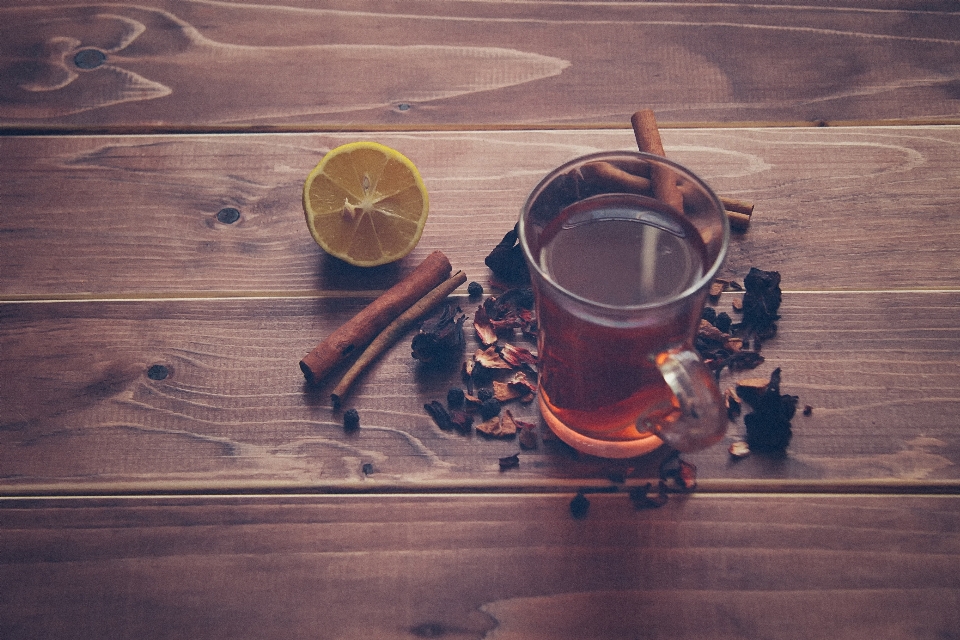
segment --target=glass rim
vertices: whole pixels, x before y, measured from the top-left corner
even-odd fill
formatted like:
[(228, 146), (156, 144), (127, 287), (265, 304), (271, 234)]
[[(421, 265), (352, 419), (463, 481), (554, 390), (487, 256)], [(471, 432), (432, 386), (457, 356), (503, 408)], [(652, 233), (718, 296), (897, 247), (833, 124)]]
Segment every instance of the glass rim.
[[(564, 295), (584, 305), (618, 312), (653, 309), (668, 306), (689, 297), (709, 285), (714, 279), (725, 259), (730, 241), (730, 225), (723, 206), (719, 198), (706, 182), (686, 167), (664, 157), (640, 151), (626, 150), (612, 150), (591, 153), (574, 158), (553, 169), (537, 183), (525, 200), (518, 223), (518, 238), (528, 267), (534, 269), (539, 276)], [(718, 252), (709, 269), (705, 270), (704, 274), (684, 290), (666, 299), (648, 303), (629, 305), (621, 305), (599, 302), (579, 295), (562, 286), (539, 266), (539, 262), (535, 260), (527, 240), (526, 229), (527, 225), (526, 220), (533, 202), (551, 180), (577, 166), (591, 161), (608, 160), (612, 158), (624, 158), (645, 160), (660, 164), (680, 173), (703, 190), (720, 213), (722, 230), (722, 241)]]

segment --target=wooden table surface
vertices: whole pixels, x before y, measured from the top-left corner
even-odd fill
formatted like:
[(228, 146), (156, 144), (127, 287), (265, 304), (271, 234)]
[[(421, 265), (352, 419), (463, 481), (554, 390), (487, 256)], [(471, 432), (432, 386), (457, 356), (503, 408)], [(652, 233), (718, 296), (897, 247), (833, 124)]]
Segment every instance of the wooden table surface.
[[(960, 6), (949, 0), (663, 2), (262, 0), (72, 4), (1, 0), (0, 5), (0, 638), (960, 638)], [(361, 378), (348, 399), (361, 415), (361, 429), (347, 433), (329, 401), (330, 385), (307, 386), (297, 363), (316, 343), (437, 249), (492, 293), (485, 256), (514, 223), (527, 192), (552, 167), (585, 152), (634, 147), (629, 115), (641, 108), (655, 109), (667, 155), (693, 169), (721, 194), (757, 203), (749, 231), (735, 234), (722, 276), (740, 280), (752, 266), (782, 273), (783, 319), (754, 376), (782, 369), (783, 389), (813, 413), (795, 416), (787, 455), (731, 459), (726, 447), (743, 436), (743, 418), (733, 420), (725, 442), (683, 459), (698, 467), (698, 487), (654, 509), (636, 509), (627, 491), (654, 478), (668, 451), (617, 463), (577, 455), (546, 437), (507, 471), (497, 461), (519, 451), (518, 442), (440, 431), (422, 408), (461, 382), (457, 370), (418, 367), (404, 338)], [(356, 269), (323, 254), (305, 227), (300, 201), (303, 179), (328, 149), (354, 140), (375, 140), (400, 150), (418, 165), (430, 194), (431, 213), (418, 247), (398, 264)], [(574, 518), (569, 505), (579, 491), (590, 501), (586, 517)], [(453, 296), (470, 317), (479, 302), (462, 288)], [(537, 422), (536, 405), (514, 404), (515, 415)]]

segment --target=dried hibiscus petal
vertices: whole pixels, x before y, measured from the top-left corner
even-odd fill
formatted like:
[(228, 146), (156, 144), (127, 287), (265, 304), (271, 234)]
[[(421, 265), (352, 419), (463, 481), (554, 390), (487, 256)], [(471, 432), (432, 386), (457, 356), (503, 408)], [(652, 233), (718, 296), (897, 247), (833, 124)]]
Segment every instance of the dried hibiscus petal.
[(509, 469), (519, 467), (519, 458), (518, 454), (512, 454), (514, 455), (498, 458), (499, 466), (501, 471)]
[(517, 434), (518, 426), (510, 411), (506, 410), (499, 415), (491, 418), (477, 425), (477, 431), (491, 437), (506, 438), (512, 437)]
[(523, 347), (519, 347), (509, 343), (507, 343), (501, 346), (500, 351), (501, 358), (513, 366), (518, 368), (524, 365), (535, 367), (537, 364), (537, 356), (527, 349)]
[(518, 388), (505, 382), (493, 381), (494, 398), (499, 402), (504, 403), (519, 398), (523, 395)]
[(460, 308), (447, 305), (439, 314), (423, 322), (417, 335), (413, 338), (411, 346), (413, 358), (425, 363), (440, 362), (446, 362), (462, 356), (465, 346), (465, 340), (462, 327), (466, 318), (461, 312)]
[(489, 317), (485, 308), (481, 305), (477, 309), (474, 316), (474, 327), (477, 335), (481, 343), (485, 346), (494, 345), (497, 341), (497, 333)]
[(423, 405), (425, 410), (437, 426), (442, 430), (451, 430), (456, 427), (451, 420), (450, 414), (440, 401), (435, 400)]
[(491, 346), (484, 350), (478, 349), (474, 355), (474, 361), (478, 364), (489, 369), (512, 369), (511, 365), (502, 359), (495, 347)]
[(782, 293), (780, 287), (781, 275), (775, 271), (764, 271), (753, 267), (744, 280), (745, 293), (742, 300), (743, 310), (743, 318), (740, 326), (742, 332), (754, 334), (763, 339), (771, 337), (776, 333), (776, 321), (780, 318), (778, 312), (782, 299)]
[(518, 241), (518, 228), (516, 226), (508, 232), (485, 259), (485, 265), (489, 267), (497, 279), (506, 284), (523, 284), (529, 282), (530, 278), (527, 265)]
[(754, 411), (744, 416), (744, 422), (746, 429), (746, 441), (751, 451), (766, 453), (783, 453), (789, 444), (792, 436), (791, 421), (795, 413), (799, 397), (780, 393), (781, 370), (777, 368), (772, 372), (770, 380), (760, 387), (755, 380), (739, 381), (737, 388), (738, 394)]

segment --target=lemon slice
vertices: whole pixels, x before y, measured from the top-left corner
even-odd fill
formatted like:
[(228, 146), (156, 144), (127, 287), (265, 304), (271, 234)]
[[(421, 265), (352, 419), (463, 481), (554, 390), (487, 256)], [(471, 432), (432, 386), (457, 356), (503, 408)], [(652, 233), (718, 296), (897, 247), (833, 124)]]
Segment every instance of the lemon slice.
[(346, 144), (329, 151), (307, 177), (303, 191), (303, 205), (307, 224), (314, 239), (326, 252), (351, 264), (364, 267), (380, 265), (395, 261), (409, 254), (419, 241), (427, 218), (429, 205), (427, 191), (418, 170), (410, 160), (397, 151), (378, 143), (365, 141)]

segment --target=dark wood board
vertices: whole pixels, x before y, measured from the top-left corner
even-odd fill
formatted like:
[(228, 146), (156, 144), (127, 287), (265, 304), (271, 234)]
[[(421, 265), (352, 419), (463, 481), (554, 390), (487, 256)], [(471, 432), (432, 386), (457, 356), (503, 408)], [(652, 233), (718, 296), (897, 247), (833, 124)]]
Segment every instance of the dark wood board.
[[(101, 491), (347, 488), (360, 491), (400, 488), (563, 486), (581, 482), (607, 484), (614, 474), (643, 478), (655, 475), (661, 456), (616, 463), (575, 456), (557, 441), (542, 442), (538, 450), (521, 453), (519, 468), (501, 471), (497, 459), (519, 452), (519, 443), (441, 431), (422, 409), (425, 402), (445, 400), (448, 387), (462, 385), (457, 361), (447, 369), (426, 369), (410, 357), (409, 336), (394, 346), (356, 385), (343, 404), (361, 412), (361, 429), (345, 433), (341, 413), (333, 411), (328, 394), (336, 378), (315, 388), (307, 386), (296, 363), (321, 339), (361, 307), (362, 299), (271, 298), (267, 299), (9, 303), (0, 305), (0, 482), (5, 493)], [(960, 395), (960, 294), (927, 292), (857, 293), (785, 293), (778, 336), (763, 345), (764, 364), (737, 377), (768, 376), (775, 367), (782, 368), (782, 391), (813, 407), (813, 415), (793, 418), (794, 436), (785, 458), (754, 456), (734, 463), (725, 446), (744, 434), (742, 417), (731, 423), (728, 441), (688, 458), (699, 466), (702, 482), (730, 480), (755, 488), (790, 480), (812, 488), (823, 482), (878, 483), (895, 481), (934, 486), (959, 480), (960, 440), (955, 424)], [(507, 404), (520, 419), (538, 422), (536, 405)], [(455, 299), (471, 318), (478, 301)], [(149, 372), (155, 364), (164, 367), (161, 379)], [(469, 354), (477, 347), (470, 330)], [(736, 379), (725, 373), (722, 387)], [(516, 343), (536, 348), (517, 336)], [(728, 309), (729, 295), (718, 306)]]
[[(0, 239), (0, 299), (23, 299), (284, 294), (297, 295), (368, 293), (386, 288), (433, 250), (441, 250), (473, 280), (490, 281), (482, 259), (514, 224), (527, 194), (550, 169), (585, 152), (634, 147), (630, 130), (595, 131), (427, 132), (404, 134), (17, 137), (0, 139)], [(960, 284), (960, 232), (956, 227), (958, 126), (888, 127), (664, 130), (665, 153), (699, 173), (719, 194), (755, 202), (756, 211), (748, 233), (734, 235), (727, 261), (727, 275), (742, 276), (751, 266), (782, 271), (785, 288), (799, 290), (956, 289)], [(431, 213), (418, 248), (402, 262), (372, 270), (355, 269), (328, 257), (313, 243), (302, 217), (302, 180), (328, 149), (342, 143), (371, 137), (400, 150), (418, 165), (431, 196)], [(241, 217), (233, 224), (218, 223), (216, 215), (224, 207), (238, 208)]]
[(0, 18), (0, 125), (10, 130), (44, 127), (115, 127), (140, 129), (282, 126), (422, 126), (465, 123), (583, 125), (625, 121), (640, 105), (657, 109), (668, 123), (793, 122), (904, 120), (955, 121), (960, 114), (957, 92), (960, 15), (952, 2), (850, 2), (839, 6), (821, 1), (797, 3), (440, 2), (436, 0), (405, 2), (189, 2), (159, 1), (130, 4), (43, 4), (4, 0)]
[(636, 511), (624, 495), (591, 495), (588, 517), (575, 521), (568, 509), (572, 494), (513, 496), (366, 496), (3, 501), (0, 505), (0, 635), (9, 640), (44, 637), (71, 638), (338, 638), (718, 638), (952, 638), (960, 626), (960, 504), (956, 497), (776, 496), (693, 496), (654, 510)]

